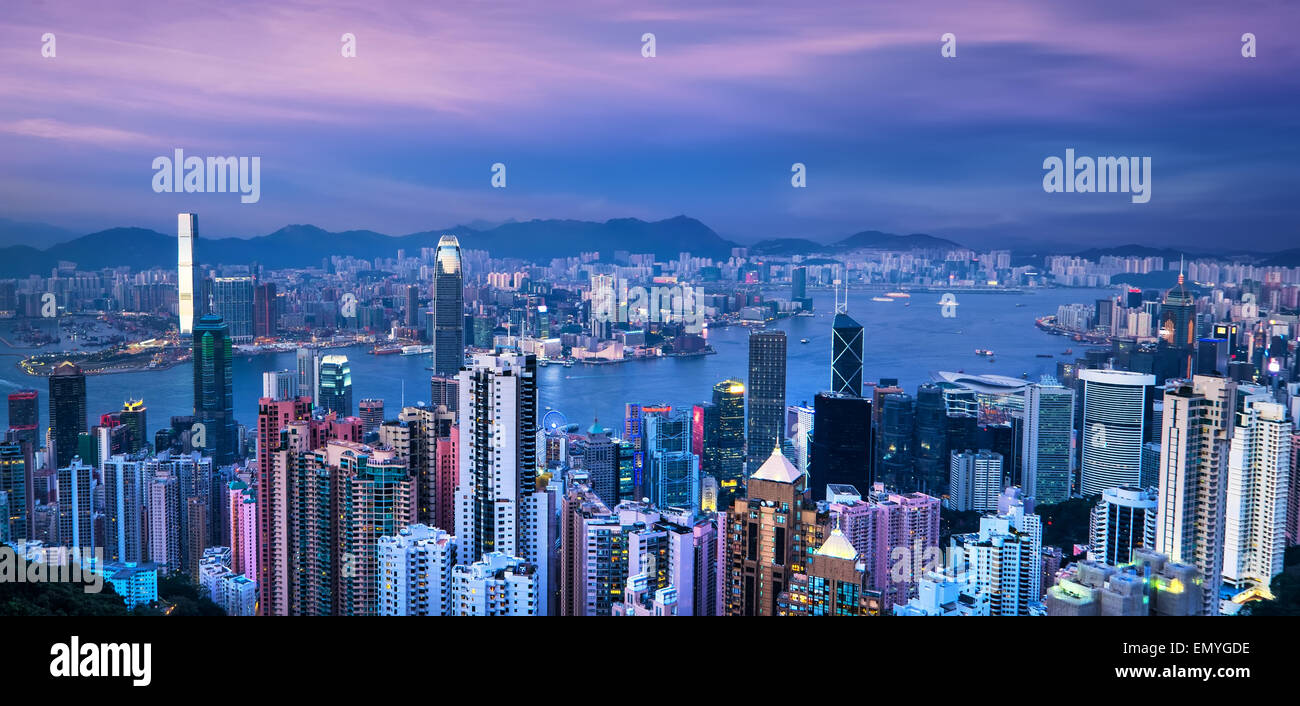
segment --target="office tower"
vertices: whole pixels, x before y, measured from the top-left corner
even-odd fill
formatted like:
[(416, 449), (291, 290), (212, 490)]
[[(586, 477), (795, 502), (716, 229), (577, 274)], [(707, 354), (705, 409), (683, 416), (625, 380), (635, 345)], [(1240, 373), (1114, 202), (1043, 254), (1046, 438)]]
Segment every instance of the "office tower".
[(253, 297), (253, 336), (261, 338), (275, 338), (278, 334), (278, 316), (277, 289), (274, 283), (266, 282), (256, 284)]
[(794, 616), (868, 616), (881, 614), (882, 604), (880, 593), (871, 588), (871, 578), (857, 551), (840, 529), (835, 528), (822, 544), (811, 553), (807, 573), (794, 575), (788, 602), (780, 614)]
[(459, 394), (458, 387), (458, 379), (454, 376), (443, 376), (433, 375), (431, 379), (431, 400), (430, 405), (434, 407), (443, 406), (454, 414), (458, 411)]
[(116, 455), (109, 458), (100, 468), (104, 486), (105, 519), (104, 523), (105, 533), (103, 544), (106, 558), (112, 561), (139, 562), (145, 560), (145, 511), (147, 504), (148, 481), (153, 480), (145, 475), (142, 463), (138, 459), (121, 455)]
[(796, 574), (806, 571), (808, 554), (823, 542), (825, 524), (812, 501), (806, 485), (807, 480), (778, 449), (773, 449), (767, 459), (748, 480), (746, 496), (737, 500), (728, 517), (726, 599), (726, 614), (733, 616), (779, 615), (778, 606), (789, 601), (787, 593)]
[(751, 468), (760, 465), (773, 449), (779, 449), (784, 438), (784, 422), (786, 382), (786, 334), (782, 331), (756, 331), (749, 336), (749, 352), (747, 460)]
[(437, 244), (432, 313), (430, 323), (434, 373), (444, 376), (455, 376), (464, 364), (463, 276), (460, 245), (455, 235), (443, 235)]
[(262, 397), (278, 401), (293, 400), (299, 396), (298, 376), (296, 370), (265, 371), (262, 375)]
[(1141, 486), (1142, 445), (1147, 441), (1148, 429), (1151, 424), (1151, 397), (1155, 379), (1154, 375), (1124, 371), (1087, 369), (1078, 373), (1083, 386), (1081, 438), (1081, 489), (1084, 495), (1101, 495), (1106, 489), (1126, 485)]
[(1244, 397), (1231, 441), (1228, 464), (1223, 575), (1226, 583), (1236, 588), (1257, 587), (1268, 589), (1273, 578), (1283, 570), (1286, 544), (1285, 528), (1289, 487), (1294, 480), (1290, 469), (1291, 424), (1284, 406), (1273, 402), (1266, 391)]
[(1195, 349), (1196, 307), (1194, 296), (1185, 289), (1184, 276), (1180, 268), (1177, 287), (1169, 290), (1160, 306), (1160, 328), (1159, 335), (1161, 342), (1176, 351), (1178, 361), (1175, 376), (1186, 379), (1192, 375)]
[(1041, 598), (1041, 520), (1020, 502), (1012, 502), (1005, 513), (981, 517), (979, 533), (954, 535), (951, 540), (957, 571), (979, 590), (989, 595), (991, 615), (1030, 615), (1030, 603), (1038, 603)]
[(915, 434), (913, 448), (917, 476), (921, 491), (939, 495), (946, 486), (949, 472), (949, 448), (947, 442), (947, 408), (942, 388), (932, 382), (919, 385), (915, 401)]
[(136, 453), (147, 449), (149, 443), (147, 421), (147, 408), (142, 399), (124, 401), (122, 410), (117, 414), (122, 426), (129, 430), (127, 437), (126, 453)]
[(974, 453), (970, 450), (952, 452), (950, 458), (949, 499), (949, 508), (958, 511), (969, 511), (988, 512), (996, 510), (998, 498), (1002, 490), (1004, 459), (1002, 455), (985, 449)]
[(796, 266), (791, 268), (791, 302), (798, 302), (804, 300), (806, 296), (807, 268), (803, 266)]
[(290, 454), (305, 448), (293, 448), (289, 444), (301, 441), (303, 447), (308, 444), (299, 437), (280, 433), (292, 422), (304, 423), (311, 418), (311, 403), (306, 397), (295, 400), (277, 401), (267, 397), (259, 400), (257, 432), (257, 460), (256, 475), (257, 501), (258, 573), (256, 578), (259, 594), (259, 615), (288, 615), (289, 557), (288, 512)]
[(411, 285), (407, 287), (406, 297), (405, 322), (406, 327), (414, 329), (420, 326), (419, 288), (417, 285), (416, 285)]
[(150, 476), (146, 473), (147, 496), (148, 538), (149, 561), (155, 563), (166, 573), (181, 571), (184, 565), (183, 552), (184, 524), (181, 519), (184, 513), (178, 477), (162, 469), (157, 475)]
[(732, 506), (735, 499), (744, 493), (745, 433), (745, 386), (739, 379), (728, 379), (714, 385), (712, 399), (712, 413), (703, 428), (703, 447), (694, 450), (701, 458), (701, 463), (710, 466), (701, 473), (716, 478), (718, 489), (717, 508), (724, 510)]
[(349, 359), (344, 355), (327, 355), (322, 358), (320, 363), (318, 396), (315, 401), (318, 408), (325, 413), (334, 412), (340, 417), (352, 416), (352, 383)]
[(672, 407), (666, 404), (646, 405), (627, 403), (625, 407), (624, 426), (622, 440), (626, 446), (624, 452), (628, 455), (623, 459), (627, 470), (621, 470), (620, 481), (620, 498), (641, 498), (646, 496), (646, 485), (644, 477), (645, 449), (644, 427), (646, 416), (671, 412)]
[(618, 450), (609, 431), (600, 425), (598, 420), (594, 420), (592, 426), (587, 429), (586, 433), (573, 439), (569, 447), (569, 452), (573, 467), (585, 473), (592, 492), (596, 494), (605, 505), (611, 507), (618, 503)]
[[(456, 534), (463, 563), (480, 556), (493, 565), (492, 573), (499, 573), (495, 561), (484, 556), (498, 552), (531, 564), (529, 575), (536, 579), (539, 596), (549, 596), (548, 555), (551, 544), (549, 499), (537, 476), (538, 400), (535, 356), (502, 352), (475, 355), (473, 363), (459, 373), (460, 410), (459, 439), (459, 479), (456, 492)], [(548, 610), (544, 600), (537, 608), (544, 615)], [(480, 566), (477, 575), (488, 571)]]
[(195, 246), (198, 235), (197, 214), (180, 213), (178, 217), (178, 297), (179, 331), (180, 335), (191, 334), (196, 316), (195, 283)]
[(1203, 615), (1219, 614), (1218, 596), (1223, 573), (1228, 444), (1236, 383), (1223, 378), (1196, 376), (1190, 384), (1184, 382), (1165, 394), (1162, 417), (1161, 454), (1159, 465), (1159, 506), (1156, 550), (1174, 562), (1195, 565), (1204, 580)]
[(787, 410), (787, 430), (794, 454), (792, 461), (799, 470), (804, 473), (809, 472), (814, 430), (814, 421), (815, 407), (805, 404), (799, 405), (788, 405)]
[(872, 470), (873, 462), (873, 430), (871, 424), (872, 402), (868, 399), (848, 394), (822, 392), (814, 397), (814, 421), (808, 468), (810, 490), (814, 500), (825, 499), (827, 485), (842, 484), (868, 489), (875, 481)]
[(830, 392), (856, 396), (862, 396), (863, 357), (864, 353), (864, 328), (847, 314), (846, 309), (841, 309), (837, 304), (837, 312), (832, 323), (831, 382)]
[(221, 466), (235, 461), (238, 443), (238, 430), (233, 411), (233, 364), (232, 343), (225, 323), (219, 315), (207, 314), (199, 318), (193, 330), (193, 374), (194, 414), (196, 421), (203, 425), (203, 454), (211, 457)]
[(254, 337), (254, 292), (255, 284), (252, 277), (241, 276), (239, 277), (217, 277), (212, 279), (212, 312), (222, 317), (226, 324), (232, 341), (236, 343), (250, 343)]
[(48, 466), (55, 468), (68, 465), (77, 454), (79, 435), (87, 432), (86, 401), (86, 381), (82, 370), (72, 362), (65, 361), (55, 366), (49, 377), (50, 405), (49, 416), (53, 443), (49, 449), (51, 456)]
[(471, 564), (459, 564), (452, 568), (452, 616), (529, 616), (545, 614), (546, 597), (538, 566), (500, 552), (491, 552)]
[(298, 347), (296, 355), (298, 387), (297, 397), (306, 398), (314, 404), (319, 405), (319, 373), (322, 355), (320, 349), (310, 346)]
[(890, 487), (905, 491), (919, 490), (922, 484), (916, 474), (914, 457), (915, 413), (914, 398), (904, 392), (885, 394), (880, 401), (880, 417), (876, 437), (877, 445), (876, 478)]
[(1158, 497), (1154, 489), (1147, 489), (1131, 486), (1124, 486), (1105, 490), (1096, 506), (1091, 510), (1090, 529), (1091, 540), (1089, 558), (1112, 566), (1122, 566), (1132, 562), (1135, 551), (1143, 549), (1155, 551), (1156, 540)]
[(244, 575), (255, 581), (257, 574), (258, 548), (257, 525), (257, 502), (255, 489), (242, 480), (230, 481), (228, 486), (226, 511), (228, 515), (227, 523), (229, 548), (231, 552), (230, 567), (235, 573)]
[(41, 446), (38, 428), (39, 424), (38, 393), (33, 389), (25, 389), (9, 393), (8, 398), (9, 420), (9, 430), (15, 441), (28, 443), (33, 451), (38, 450)]
[(1198, 338), (1196, 346), (1195, 374), (1225, 376), (1230, 372), (1228, 365), (1231, 358), (1231, 351), (1227, 338)]
[(1063, 502), (1071, 496), (1071, 446), (1075, 401), (1074, 392), (1056, 383), (1054, 379), (1048, 379), (1041, 383), (1030, 385), (1025, 389), (1021, 476), (1022, 486), (1042, 504)]
[(645, 419), (645, 486), (642, 491), (656, 507), (698, 509), (700, 484), (699, 467), (699, 458), (692, 452), (690, 444), (690, 414), (683, 409), (659, 414), (648, 415)]
[(401, 528), (396, 535), (380, 538), (377, 551), (380, 595), (378, 614), (382, 616), (444, 616), (452, 614), (452, 570), (457, 558), (455, 538), (442, 529), (421, 524)]
[(6, 513), (0, 517), (0, 523), (6, 524), (8, 537), (12, 540), (33, 538), (31, 522), (31, 514), (35, 507), (34, 482), (30, 448), (17, 441), (0, 442), (0, 492), (8, 495)]
[(359, 410), (359, 416), (363, 423), (364, 430), (368, 433), (377, 430), (378, 426), (384, 421), (384, 403), (383, 399), (367, 398), (360, 401), (358, 406)]

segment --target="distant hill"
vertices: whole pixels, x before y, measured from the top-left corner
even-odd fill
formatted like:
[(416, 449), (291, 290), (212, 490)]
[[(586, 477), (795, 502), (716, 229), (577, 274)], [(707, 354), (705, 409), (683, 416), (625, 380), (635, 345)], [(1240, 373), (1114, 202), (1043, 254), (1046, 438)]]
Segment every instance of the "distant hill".
[[(722, 238), (697, 219), (680, 216), (655, 222), (632, 219), (614, 219), (602, 223), (567, 220), (538, 220), (504, 223), (483, 231), (465, 226), (394, 236), (367, 230), (331, 232), (309, 224), (289, 225), (267, 235), (250, 238), (202, 239), (202, 228), (196, 254), (200, 262), (215, 264), (248, 264), (256, 261), (271, 269), (315, 266), (331, 255), (348, 255), (367, 259), (393, 255), (398, 248), (417, 253), (421, 247), (435, 247), (442, 234), (455, 234), (465, 249), (487, 249), (496, 257), (513, 257), (541, 263), (582, 252), (599, 251), (610, 257), (616, 249), (639, 253), (652, 252), (660, 259), (674, 259), (683, 251), (719, 259), (727, 258), (736, 244)], [(21, 277), (33, 274), (46, 274), (61, 261), (69, 261), (86, 270), (120, 266), (137, 268), (170, 267), (176, 263), (176, 237), (143, 228), (113, 228), (40, 248), (24, 245), (0, 246), (0, 277)]]
[(806, 239), (798, 238), (779, 238), (759, 241), (748, 247), (749, 252), (756, 255), (787, 256), (798, 254), (806, 254), (823, 250), (828, 246)]
[(0, 218), (0, 247), (16, 245), (25, 245), (35, 248), (44, 248), (56, 243), (67, 241), (78, 236), (75, 232), (43, 223), (15, 221), (10, 219)]
[(831, 244), (831, 248), (840, 251), (860, 250), (865, 249), (895, 251), (922, 250), (940, 250), (961, 249), (961, 245), (952, 241), (924, 234), (896, 235), (873, 230), (860, 232)]
[(1135, 244), (1125, 244), (1127, 245), (1088, 249), (1073, 254), (1074, 256), (1096, 261), (1101, 256), (1130, 257), (1163, 257), (1166, 261), (1173, 260), (1178, 260), (1181, 255), (1190, 258), (1197, 257), (1196, 253), (1170, 248), (1158, 248)]

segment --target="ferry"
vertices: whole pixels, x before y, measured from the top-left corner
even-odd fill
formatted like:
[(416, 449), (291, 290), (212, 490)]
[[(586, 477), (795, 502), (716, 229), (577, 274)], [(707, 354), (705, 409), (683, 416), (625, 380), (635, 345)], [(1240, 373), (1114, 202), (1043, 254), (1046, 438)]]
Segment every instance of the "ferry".
[(403, 349), (402, 346), (395, 345), (386, 347), (376, 346), (372, 348), (371, 353), (377, 355), (388, 355), (401, 353)]
[(1036, 354), (1036, 357), (1041, 358), (1050, 358), (1055, 357), (1051, 354)]
[(975, 355), (985, 357), (990, 357), (990, 358), (994, 356), (994, 351), (986, 349), (975, 349)]
[(910, 298), (910, 294), (903, 292), (890, 292), (885, 295), (886, 297), (893, 298), (905, 299)]
[(401, 354), (404, 356), (428, 354), (433, 352), (433, 345), (411, 345), (401, 347)]
[(809, 343), (809, 339), (805, 338), (802, 338), (800, 341), (801, 344), (807, 344)]
[(872, 297), (871, 301), (880, 302), (893, 302), (895, 299), (888, 297)]

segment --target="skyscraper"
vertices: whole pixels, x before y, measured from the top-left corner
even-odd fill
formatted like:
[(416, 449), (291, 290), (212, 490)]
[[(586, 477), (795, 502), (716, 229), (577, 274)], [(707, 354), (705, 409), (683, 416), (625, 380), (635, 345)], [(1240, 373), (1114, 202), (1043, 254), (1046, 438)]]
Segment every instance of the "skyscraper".
[(418, 285), (409, 285), (407, 289), (405, 316), (405, 323), (408, 328), (418, 328), (420, 324), (419, 289)]
[(215, 277), (212, 281), (212, 312), (222, 317), (227, 325), (231, 339), (236, 343), (250, 343), (255, 335), (254, 325), (255, 311), (254, 279), (250, 276), (238, 277)]
[(827, 486), (831, 484), (851, 485), (857, 488), (870, 488), (875, 481), (873, 477), (873, 431), (871, 423), (872, 400), (846, 393), (830, 393), (822, 392), (814, 397), (813, 431), (809, 454), (809, 483), (812, 499), (817, 500), (825, 499)]
[(1003, 469), (1003, 455), (986, 450), (975, 452), (968, 450), (961, 452), (955, 450), (951, 453), (948, 503), (950, 508), (957, 511), (968, 511), (989, 512), (997, 509), (998, 497), (1002, 491)]
[(313, 346), (302, 346), (297, 349), (296, 355), (298, 387), (296, 397), (306, 398), (314, 404), (319, 404), (319, 372), (322, 355), (319, 349)]
[(1074, 392), (1051, 379), (1027, 387), (1025, 391), (1022, 455), (1022, 487), (1041, 504), (1062, 502), (1071, 496), (1071, 446), (1075, 401)]
[(125, 401), (119, 415), (121, 425), (129, 429), (127, 453), (134, 453), (144, 450), (149, 446), (147, 419), (147, 407), (142, 399)]
[(219, 466), (234, 462), (238, 442), (238, 433), (233, 411), (233, 364), (232, 345), (227, 326), (220, 315), (204, 314), (193, 329), (193, 370), (194, 416), (202, 426), (203, 454), (212, 457)]
[(775, 447), (765, 461), (747, 481), (746, 497), (738, 499), (728, 515), (726, 598), (726, 614), (730, 616), (773, 616), (779, 613), (778, 606), (788, 601), (788, 592), (795, 574), (807, 571), (809, 553), (823, 543), (825, 523), (808, 494), (806, 477)]
[(1235, 394), (1235, 383), (1224, 378), (1196, 376), (1190, 384), (1184, 382), (1165, 394), (1162, 418), (1161, 453), (1159, 465), (1159, 501), (1156, 550), (1175, 562), (1195, 565), (1204, 580), (1204, 615), (1218, 615), (1219, 588), (1223, 575), (1228, 443)]
[(257, 283), (254, 291), (253, 330), (254, 337), (274, 337), (278, 335), (278, 319), (279, 315), (276, 284), (270, 282)]
[(67, 547), (90, 550), (95, 547), (93, 515), (93, 467), (82, 462), (79, 457), (73, 456), (57, 470), (59, 545)]
[(86, 385), (85, 375), (77, 365), (67, 360), (55, 366), (49, 377), (50, 412), (51, 436), (53, 442), (50, 466), (56, 468), (69, 464), (78, 451), (78, 436), (87, 432)]
[(380, 591), (379, 616), (445, 616), (451, 614), (451, 573), (457, 557), (455, 538), (442, 529), (421, 524), (415, 524), (401, 529), (396, 535), (381, 537), (378, 548), (378, 566)]
[(1042, 524), (1039, 516), (1032, 514), (1032, 509), (1019, 500), (1011, 500), (1005, 513), (981, 517), (979, 532), (952, 536), (951, 541), (957, 569), (968, 581), (991, 598), (991, 615), (1013, 616), (1029, 615), (1029, 603), (1041, 601)]
[(676, 410), (668, 413), (650, 415), (645, 418), (645, 487), (643, 491), (655, 506), (663, 508), (698, 509), (700, 484), (699, 469), (699, 458), (692, 452), (690, 444), (690, 416), (688, 410)]
[(1244, 397), (1230, 446), (1226, 499), (1224, 577), (1228, 584), (1238, 588), (1253, 586), (1267, 589), (1274, 577), (1283, 571), (1286, 544), (1285, 527), (1289, 486), (1295, 481), (1290, 464), (1290, 422), (1284, 406), (1272, 402), (1268, 393), (1261, 391)]
[(28, 443), (33, 451), (40, 448), (38, 393), (35, 389), (24, 389), (9, 393), (8, 398), (9, 420), (9, 430), (14, 440)]
[(863, 361), (864, 353), (864, 328), (847, 314), (846, 309), (842, 310), (838, 308), (832, 323), (831, 381), (830, 392), (861, 396), (862, 392)]
[(751, 468), (759, 466), (769, 455), (773, 449), (779, 449), (784, 438), (787, 338), (784, 331), (773, 330), (753, 332), (749, 337), (748, 365), (749, 369), (748, 390), (748, 402), (747, 459)]
[(32, 538), (31, 516), (35, 506), (33, 472), (30, 447), (26, 448), (20, 441), (0, 443), (0, 493), (7, 493), (7, 508), (5, 513), (0, 516), (0, 521), (7, 524), (8, 531), (7, 536), (12, 540)]
[(335, 412), (341, 417), (352, 416), (352, 384), (349, 359), (343, 355), (327, 355), (322, 358), (319, 371), (319, 396), (315, 403), (323, 412)]
[(456, 376), (464, 363), (463, 278), (461, 252), (458, 240), (454, 235), (445, 235), (440, 238), (437, 248), (434, 281), (434, 297), (431, 321), (431, 339), (434, 349), (433, 355), (434, 373), (445, 376)]
[(704, 447), (695, 451), (709, 467), (704, 473), (717, 479), (719, 493), (717, 504), (719, 510), (729, 509), (736, 498), (744, 494), (745, 416), (745, 386), (740, 380), (730, 379), (714, 384), (712, 401), (713, 411), (705, 426), (703, 438)]
[(280, 433), (291, 423), (305, 423), (311, 416), (311, 404), (308, 398), (300, 397), (295, 400), (278, 401), (271, 398), (260, 398), (257, 429), (257, 460), (256, 475), (257, 497), (257, 567), (258, 610), (260, 615), (288, 615), (289, 565), (290, 555), (288, 529), (289, 476), (290, 454), (301, 449), (290, 446), (298, 441), (295, 436)]
[(268, 371), (263, 372), (262, 397), (267, 397), (279, 401), (296, 399), (299, 395), (298, 375), (295, 370)]
[[(1081, 428), (1081, 490), (1086, 495), (1102, 494), (1106, 489), (1125, 485), (1141, 487), (1142, 450), (1151, 422), (1151, 398), (1155, 377), (1149, 374), (1112, 370), (1086, 369), (1078, 373), (1083, 386), (1083, 416)], [(1171, 557), (1176, 562), (1184, 559)]]
[[(550, 508), (548, 494), (538, 483), (537, 446), (539, 428), (536, 359), (531, 355), (500, 352), (475, 355), (473, 363), (459, 373), (460, 412), (459, 436), (460, 476), (456, 494), (456, 533), (462, 564), (496, 553), (518, 558), (533, 565), (540, 597), (549, 595)], [(543, 600), (538, 611), (545, 615), (547, 609)]]
[(913, 396), (900, 392), (886, 394), (880, 398), (880, 418), (876, 435), (877, 449), (876, 478), (887, 486), (905, 492), (920, 490), (921, 484), (916, 474), (913, 449), (915, 432), (915, 402)]
[(1195, 298), (1185, 287), (1183, 274), (1180, 267), (1177, 286), (1167, 292), (1166, 296), (1160, 307), (1160, 329), (1159, 334), (1161, 342), (1176, 350), (1178, 357), (1178, 365), (1177, 376), (1184, 378), (1192, 376), (1196, 341), (1195, 331), (1196, 323), (1196, 309)]
[(194, 248), (198, 235), (197, 214), (181, 213), (178, 217), (178, 290), (179, 333), (183, 335), (192, 332), (195, 319), (195, 269)]
[(919, 487), (915, 489), (934, 495), (941, 495), (948, 479), (949, 459), (947, 407), (942, 388), (932, 382), (919, 385), (915, 401), (915, 428), (913, 448), (914, 460)]

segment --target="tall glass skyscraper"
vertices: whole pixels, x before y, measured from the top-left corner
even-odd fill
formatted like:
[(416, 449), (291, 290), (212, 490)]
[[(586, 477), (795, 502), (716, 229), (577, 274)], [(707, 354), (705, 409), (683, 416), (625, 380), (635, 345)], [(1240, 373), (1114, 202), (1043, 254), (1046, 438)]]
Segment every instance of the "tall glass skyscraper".
[(1028, 386), (1025, 391), (1025, 403), (1022, 450), (1022, 488), (1041, 504), (1056, 503), (1069, 499), (1071, 491), (1071, 445), (1075, 400), (1073, 390), (1063, 387), (1050, 378), (1041, 383)]
[(8, 396), (9, 422), (9, 432), (14, 440), (28, 443), (33, 451), (39, 449), (40, 443), (38, 428), (39, 424), (38, 393), (34, 388), (11, 392)]
[(339, 417), (352, 416), (352, 385), (349, 359), (342, 355), (327, 355), (321, 361), (319, 371), (319, 398), (317, 402), (318, 407), (325, 412), (336, 412)]
[(876, 467), (877, 479), (884, 482), (887, 486), (903, 493), (918, 491), (921, 484), (916, 475), (914, 460), (915, 402), (913, 397), (905, 393), (892, 393), (884, 396), (881, 401), (881, 415), (877, 438), (877, 462)]
[(874, 479), (872, 467), (873, 441), (871, 400), (854, 395), (822, 392), (814, 397), (814, 423), (809, 455), (809, 490), (814, 500), (825, 499), (827, 484), (848, 484), (863, 492), (869, 492)]
[(745, 406), (745, 386), (740, 380), (728, 379), (714, 385), (712, 403), (706, 411), (703, 448), (696, 451), (702, 457), (707, 468), (705, 473), (717, 479), (719, 492), (717, 503), (718, 509), (729, 509), (737, 497), (744, 495)]
[(221, 466), (234, 461), (237, 443), (237, 429), (233, 412), (232, 342), (226, 325), (221, 315), (207, 314), (200, 318), (193, 331), (193, 368), (194, 414), (196, 421), (202, 424), (202, 452)]
[(749, 363), (747, 457), (751, 468), (755, 469), (770, 456), (773, 449), (779, 449), (784, 436), (786, 381), (787, 338), (784, 331), (773, 330), (753, 332), (749, 338)]
[(455, 376), (464, 363), (463, 277), (461, 252), (458, 240), (454, 235), (445, 235), (440, 238), (437, 248), (434, 281), (434, 298), (430, 322), (434, 372), (438, 375)]
[(252, 277), (215, 277), (212, 283), (212, 312), (221, 316), (227, 324), (232, 341), (236, 343), (248, 343), (254, 339), (254, 281)]
[(197, 215), (190, 213), (179, 213), (178, 218), (178, 292), (179, 333), (188, 334), (193, 331), (195, 312), (194, 244), (198, 236)]
[(49, 415), (52, 433), (54, 457), (50, 465), (55, 468), (67, 465), (78, 452), (78, 436), (87, 432), (86, 378), (80, 367), (67, 360), (54, 367), (49, 377), (50, 411)]
[(832, 370), (831, 393), (862, 396), (863, 356), (863, 327), (844, 311), (837, 311), (832, 324), (832, 347), (831, 366)]

